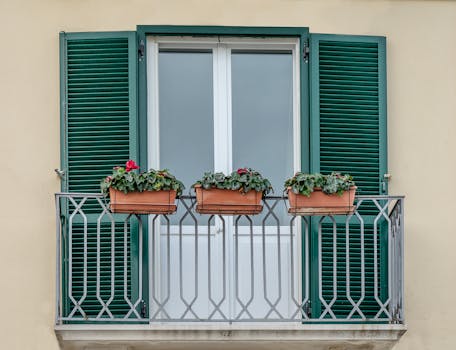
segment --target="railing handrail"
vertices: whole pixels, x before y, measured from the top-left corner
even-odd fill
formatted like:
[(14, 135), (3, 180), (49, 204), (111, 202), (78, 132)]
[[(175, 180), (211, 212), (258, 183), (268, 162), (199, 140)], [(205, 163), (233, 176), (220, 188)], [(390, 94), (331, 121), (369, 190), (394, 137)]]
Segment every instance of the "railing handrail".
[[(84, 192), (56, 192), (55, 195), (57, 197), (70, 197), (68, 196), (76, 197), (80, 197), (101, 198), (106, 196), (102, 193), (100, 193), (92, 192), (94, 193)], [(355, 200), (358, 199), (404, 199), (406, 195), (388, 195), (355, 195)], [(287, 199), (289, 196), (284, 195), (282, 196), (265, 196), (265, 199)], [(176, 198), (189, 199), (194, 199), (197, 197), (194, 195), (182, 195)]]

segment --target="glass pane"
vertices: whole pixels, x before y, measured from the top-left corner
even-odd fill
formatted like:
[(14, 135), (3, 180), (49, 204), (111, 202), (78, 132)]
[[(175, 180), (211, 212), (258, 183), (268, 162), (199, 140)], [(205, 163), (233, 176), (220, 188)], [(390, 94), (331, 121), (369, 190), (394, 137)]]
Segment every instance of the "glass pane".
[[(212, 52), (205, 52), (165, 51), (159, 53), (159, 106), (160, 150), (160, 168), (167, 168), (187, 186), (184, 194), (188, 194), (191, 185), (200, 178), (204, 171), (212, 171), (214, 166), (213, 111), (213, 77)], [(181, 207), (178, 214), (171, 217), (175, 224), (182, 215), (183, 211)]]
[[(276, 195), (282, 194), (284, 180), (293, 174), (293, 70), (291, 53), (252, 53), (234, 52), (232, 56), (232, 116), (233, 138), (233, 168), (246, 167), (251, 167), (259, 171), (271, 181)], [(282, 201), (274, 212), (280, 213), (280, 225), (286, 225), (289, 221)], [(256, 223), (260, 222), (259, 218), (255, 218)]]

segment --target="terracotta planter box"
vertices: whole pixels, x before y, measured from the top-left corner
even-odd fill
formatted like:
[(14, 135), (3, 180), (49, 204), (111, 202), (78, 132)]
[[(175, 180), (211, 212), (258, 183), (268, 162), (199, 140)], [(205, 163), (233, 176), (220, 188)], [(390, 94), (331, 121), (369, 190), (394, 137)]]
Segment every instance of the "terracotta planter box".
[(251, 215), (258, 214), (262, 211), (263, 207), (261, 204), (262, 196), (262, 192), (250, 191), (247, 193), (243, 193), (236, 190), (220, 189), (210, 188), (212, 189), (204, 189), (200, 186), (195, 186), (197, 202), (196, 211), (203, 214), (212, 214), (235, 215), (240, 214)]
[(172, 190), (151, 191), (137, 192), (130, 192), (126, 194), (120, 191), (110, 188), (110, 208), (113, 213), (124, 213), (147, 214), (170, 214), (175, 212), (177, 208), (175, 204), (176, 195), (176, 191)]
[(310, 197), (303, 195), (293, 193), (288, 187), (289, 213), (297, 215), (317, 215), (348, 214), (353, 213), (355, 208), (353, 204), (357, 186), (352, 186), (349, 191), (345, 191), (341, 196), (334, 194), (329, 195), (322, 192), (321, 189), (316, 189), (311, 193)]

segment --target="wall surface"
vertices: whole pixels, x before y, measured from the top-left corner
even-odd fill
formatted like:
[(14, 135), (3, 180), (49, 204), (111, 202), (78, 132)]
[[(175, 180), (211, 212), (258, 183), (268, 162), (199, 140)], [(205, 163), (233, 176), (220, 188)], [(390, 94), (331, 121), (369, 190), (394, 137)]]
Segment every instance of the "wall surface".
[(456, 243), (453, 220), (456, 209), (455, 163), (456, 138), (456, 2), (452, 1), (301, 0), (68, 0), (12, 1), (0, 0), (0, 41), (3, 46), (0, 62), (1, 127), (0, 156), (4, 170), (0, 174), (3, 199), (0, 203), (0, 261), (1, 289), (0, 349), (59, 349), (53, 328), (55, 276), (55, 227), (53, 193), (59, 190), (59, 180), (53, 170), (59, 166), (59, 94), (58, 31), (84, 31), (135, 30), (137, 24), (272, 26), (309, 26), (310, 32), (383, 35), (387, 37), (388, 63), (388, 103), (389, 167), (392, 177), (390, 194), (406, 194), (406, 297), (406, 318), (409, 329), (396, 346), (397, 350), (452, 349), (456, 348), (455, 315), (456, 261), (454, 251)]

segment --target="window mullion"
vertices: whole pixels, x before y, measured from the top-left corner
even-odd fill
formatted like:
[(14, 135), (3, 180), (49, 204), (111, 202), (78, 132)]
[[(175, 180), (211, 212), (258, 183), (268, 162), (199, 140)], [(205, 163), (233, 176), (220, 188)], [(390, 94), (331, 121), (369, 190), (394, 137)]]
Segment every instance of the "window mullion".
[(231, 108), (229, 78), (229, 54), (230, 50), (223, 44), (219, 44), (214, 50), (214, 58), (213, 62), (214, 72), (214, 156), (214, 170), (227, 173), (231, 171), (231, 120), (230, 116)]
[(148, 59), (147, 63), (148, 89), (147, 87), (148, 95), (148, 103), (147, 107), (148, 111), (148, 148), (148, 162), (147, 169), (152, 168), (159, 169), (160, 165), (159, 154), (161, 153), (159, 148), (160, 144), (159, 140), (160, 136), (159, 127), (159, 97), (158, 66), (158, 60), (159, 46), (157, 42), (150, 37), (147, 44), (147, 55)]

